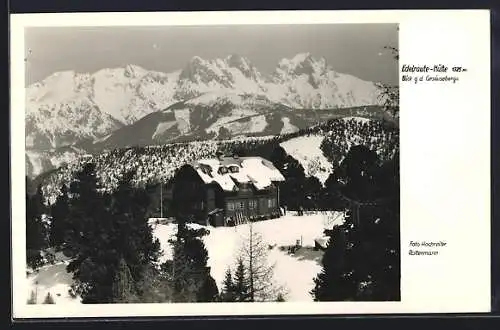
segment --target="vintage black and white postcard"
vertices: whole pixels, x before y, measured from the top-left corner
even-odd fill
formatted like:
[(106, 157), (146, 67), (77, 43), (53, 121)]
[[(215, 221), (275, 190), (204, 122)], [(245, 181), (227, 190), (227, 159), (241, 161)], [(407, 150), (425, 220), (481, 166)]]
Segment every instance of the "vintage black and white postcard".
[(60, 14), (13, 15), (11, 28), (12, 226), (14, 317), (150, 316), (485, 312), (490, 309), (490, 209), (489, 142), (490, 90), (489, 11), (327, 11), (323, 12), (247, 12)]

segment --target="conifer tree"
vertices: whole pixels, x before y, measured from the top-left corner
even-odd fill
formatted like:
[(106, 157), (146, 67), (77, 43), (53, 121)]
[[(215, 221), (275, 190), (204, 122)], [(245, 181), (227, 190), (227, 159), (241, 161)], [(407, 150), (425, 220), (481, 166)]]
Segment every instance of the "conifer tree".
[(98, 192), (99, 187), (95, 172), (95, 164), (87, 163), (80, 172), (76, 173), (75, 178), (70, 187), (71, 198), (71, 209), (67, 224), (66, 237), (66, 252), (73, 258), (67, 267), (67, 271), (72, 272), (75, 282), (75, 291), (82, 296), (82, 303), (111, 303), (113, 278), (119, 259), (118, 251), (107, 246), (110, 237), (106, 235), (109, 231), (111, 216), (106, 205), (109, 201), (109, 197)]
[(36, 186), (35, 186), (33, 181), (27, 176), (26, 175), (25, 179), (26, 195), (30, 196), (33, 195), (36, 191)]
[(286, 301), (283, 294), (282, 293), (278, 293), (278, 295), (276, 299), (276, 302), (284, 302)]
[(35, 270), (43, 264), (42, 250), (48, 246), (48, 235), (46, 225), (42, 220), (42, 216), (45, 212), (46, 208), (43, 202), (43, 193), (40, 185), (33, 196), (26, 195), (26, 256), (27, 265), (31, 268)]
[(234, 278), (234, 286), (233, 290), (235, 298), (235, 301), (242, 302), (250, 301), (250, 290), (244, 262), (242, 257), (237, 258), (237, 264), (235, 273)]
[(176, 239), (172, 242), (174, 255), (172, 261), (166, 265), (172, 277), (174, 301), (181, 302), (191, 302), (195, 301), (204, 302), (215, 301), (218, 295), (218, 289), (213, 279), (210, 274), (210, 270), (207, 266), (208, 257), (208, 253), (201, 238), (209, 233), (204, 229), (195, 229), (187, 228), (186, 221), (180, 220), (178, 224)]
[(30, 298), (28, 299), (27, 304), (35, 304), (37, 303), (37, 299), (35, 291), (32, 290), (30, 294)]
[(123, 258), (121, 258), (119, 264), (118, 268), (115, 275), (112, 287), (113, 296), (112, 301), (114, 303), (132, 303), (137, 302), (137, 298), (136, 294), (134, 281), (131, 274), (130, 270), (127, 264)]
[(325, 182), (321, 192), (321, 196), (320, 198), (321, 204), (325, 210), (330, 210), (341, 211), (345, 210), (346, 205), (342, 199), (340, 193), (341, 184), (339, 175), (339, 171), (333, 170)]
[(234, 286), (232, 274), (230, 266), (226, 269), (225, 276), (223, 283), (223, 288), (224, 292), (230, 292), (233, 290)]
[(126, 261), (129, 266), (132, 276), (135, 281), (139, 281), (147, 268), (156, 263), (160, 255), (160, 245), (159, 240), (153, 237), (152, 229), (146, 221), (150, 199), (146, 191), (141, 188), (132, 187), (132, 181), (134, 173), (130, 172), (124, 175), (117, 189), (112, 195), (111, 214), (113, 220), (111, 229), (113, 233), (111, 243), (126, 256)]
[(353, 158), (346, 157), (348, 164), (346, 168), (347, 178), (347, 184), (343, 192), (350, 199), (349, 214), (354, 216), (348, 216), (343, 224), (326, 233), (331, 237), (323, 258), (323, 269), (314, 280), (315, 286), (311, 293), (316, 301), (377, 301), (400, 300), (399, 219), (399, 171), (397, 158), (385, 163), (381, 168), (371, 155), (363, 149), (356, 149)]
[(51, 215), (52, 219), (50, 229), (50, 245), (57, 248), (62, 248), (65, 242), (65, 233), (67, 225), (69, 213), (69, 199), (67, 186), (63, 185), (61, 189), (61, 193), (58, 197), (56, 201), (51, 208)]
[(219, 291), (216, 282), (210, 274), (210, 268), (207, 267), (206, 270), (201, 279), (201, 286), (197, 293), (197, 302), (213, 302), (218, 301), (219, 295)]
[(190, 260), (185, 252), (183, 239), (178, 230), (177, 238), (171, 241), (173, 253), (173, 260), (167, 261), (164, 265), (164, 269), (167, 270), (171, 285), (172, 298), (173, 302), (196, 302), (196, 294), (198, 287), (191, 273), (191, 267)]
[(221, 301), (226, 302), (231, 302), (235, 301), (235, 284), (234, 286), (231, 270), (229, 266), (226, 270), (225, 277), (223, 282), (223, 286), (221, 290)]
[(284, 205), (287, 205), (289, 209), (299, 209), (300, 206), (304, 206), (305, 202), (305, 197), (307, 193), (306, 179), (302, 165), (295, 159), (287, 154), (285, 150), (280, 146), (275, 148), (271, 155), (270, 160), (278, 170), (282, 173), (286, 180), (280, 186), (280, 199)]
[(351, 226), (349, 219), (345, 219), (344, 224), (327, 231), (324, 233), (330, 236), (325, 253), (322, 258), (322, 263), (323, 267), (321, 271), (314, 280), (315, 286), (311, 292), (315, 301), (337, 301), (350, 300), (350, 296), (351, 289), (348, 285), (348, 272), (344, 273), (346, 258), (345, 254), (348, 247), (347, 235), (348, 231)]
[(44, 299), (43, 304), (55, 304), (55, 303), (54, 299), (50, 293), (51, 292), (48, 292)]
[(171, 293), (169, 289), (166, 279), (162, 277), (162, 272), (153, 265), (150, 265), (144, 269), (144, 272), (139, 280), (136, 285), (138, 298), (142, 303), (154, 303), (171, 302)]
[[(159, 244), (157, 240), (153, 241), (151, 229), (145, 219), (148, 201), (145, 191), (133, 188), (131, 184), (132, 174), (128, 173), (122, 178), (117, 189), (112, 195), (98, 191), (99, 187), (95, 173), (95, 165), (89, 162), (77, 176), (70, 188), (72, 197), (70, 204), (71, 208), (66, 235), (67, 248), (74, 257), (68, 266), (68, 271), (73, 272), (75, 281), (75, 292), (81, 295), (83, 303), (106, 303), (111, 302), (116, 298), (112, 289), (116, 279), (116, 275), (120, 268), (120, 258), (124, 259), (130, 273), (133, 283), (139, 282), (145, 273), (145, 269), (156, 262), (159, 256)], [(129, 297), (134, 298), (135, 293)], [(119, 299), (125, 299), (121, 295)]]

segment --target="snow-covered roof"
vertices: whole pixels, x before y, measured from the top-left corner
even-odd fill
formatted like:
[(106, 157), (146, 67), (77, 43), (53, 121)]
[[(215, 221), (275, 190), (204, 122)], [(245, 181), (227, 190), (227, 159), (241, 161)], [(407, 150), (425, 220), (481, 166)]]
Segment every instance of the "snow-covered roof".
[(273, 183), (286, 180), (276, 167), (269, 161), (261, 157), (223, 157), (221, 158), (201, 159), (196, 161), (191, 164), (203, 181), (208, 184), (213, 183), (217, 183), (224, 191), (237, 191), (239, 183), (250, 183), (254, 185), (256, 189), (261, 190), (268, 188)]

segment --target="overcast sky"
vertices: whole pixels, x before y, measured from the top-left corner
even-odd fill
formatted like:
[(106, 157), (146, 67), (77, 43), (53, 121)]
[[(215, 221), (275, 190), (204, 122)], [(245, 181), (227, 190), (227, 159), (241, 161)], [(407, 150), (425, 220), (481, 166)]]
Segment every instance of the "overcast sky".
[(30, 84), (43, 79), (54, 72), (64, 70), (73, 70), (79, 72), (94, 72), (100, 69), (135, 64), (150, 70), (169, 72), (183, 68), (189, 59), (195, 55), (207, 59), (211, 59), (236, 54), (247, 57), (263, 74), (271, 71), (283, 57), (291, 58), (298, 53), (309, 52), (315, 57), (325, 57), (327, 61), (338, 72), (351, 74), (363, 79), (394, 84), (398, 84), (398, 65), (384, 46), (398, 46), (398, 34), (396, 24), (326, 24), (324, 25), (281, 25), (211, 26), (118, 27), (77, 27), (27, 28), (25, 32), (25, 42), (27, 58), (26, 83)]

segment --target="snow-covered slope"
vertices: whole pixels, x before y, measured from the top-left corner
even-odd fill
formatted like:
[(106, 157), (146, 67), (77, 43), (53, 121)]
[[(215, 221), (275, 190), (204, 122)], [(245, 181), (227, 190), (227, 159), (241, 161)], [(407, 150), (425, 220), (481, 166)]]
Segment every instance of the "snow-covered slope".
[[(312, 250), (314, 239), (323, 236), (323, 230), (344, 221), (342, 217), (337, 217), (336, 223), (331, 223), (327, 214), (317, 214), (298, 216), (292, 213), (287, 213), (287, 215), (280, 218), (253, 223), (253, 230), (259, 233), (266, 245), (277, 245), (269, 251), (268, 264), (275, 264), (274, 277), (276, 284), (284, 287), (287, 292), (286, 300), (290, 302), (298, 302), (313, 301), (309, 292), (314, 286), (313, 279), (321, 269), (321, 252)], [(239, 250), (244, 239), (248, 236), (249, 224), (233, 227), (206, 227), (211, 233), (203, 238), (207, 248), (209, 257), (208, 264), (211, 268), (211, 272), (220, 290), (227, 266), (233, 268)], [(55, 299), (56, 304), (80, 303), (79, 298), (74, 299), (67, 294), (72, 282), (71, 275), (66, 272), (65, 263), (61, 262), (54, 265), (44, 267), (36, 274), (27, 276), (28, 285), (27, 300), (31, 291), (38, 291), (38, 303), (42, 302), (48, 291)], [(167, 241), (176, 234), (177, 226), (174, 224), (154, 226), (154, 236), (158, 238), (164, 253), (161, 259), (166, 260), (172, 257), (171, 244)], [(303, 248), (293, 255), (279, 249), (280, 246), (290, 246), (295, 244), (297, 240), (302, 240)]]
[(28, 87), (26, 95), (26, 147), (41, 150), (72, 144), (83, 139), (95, 139), (104, 136), (125, 125), (130, 124), (150, 113), (167, 107), (173, 102), (170, 90), (177, 80), (176, 72), (168, 74), (145, 70), (137, 66), (130, 65), (120, 68), (104, 69), (92, 74), (82, 74), (71, 71), (55, 73), (44, 80)]
[(333, 165), (324, 155), (320, 147), (325, 137), (324, 135), (314, 134), (316, 135), (302, 136), (285, 141), (280, 144), (288, 154), (297, 160), (303, 166), (306, 176), (316, 176), (323, 185), (332, 172)]
[(27, 288), (26, 297), (27, 301), (31, 296), (31, 292), (34, 292), (36, 297), (36, 304), (42, 304), (48, 292), (52, 296), (56, 305), (76, 304), (80, 304), (81, 302), (80, 298), (70, 296), (69, 291), (73, 282), (72, 275), (66, 271), (67, 262), (61, 261), (53, 265), (44, 266), (35, 273), (28, 275), (26, 279), (27, 283), (26, 288)]
[[(112, 149), (122, 147), (156, 145), (165, 143), (198, 139), (227, 138), (248, 135), (276, 135), (289, 130), (293, 131), (309, 126), (313, 121), (302, 119), (301, 112), (296, 112), (282, 104), (273, 102), (264, 96), (242, 93), (224, 93), (219, 91), (206, 93), (188, 100), (176, 103), (164, 110), (152, 113), (142, 118), (133, 124), (124, 127), (113, 132), (107, 138), (92, 145), (92, 150)], [(281, 119), (286, 118), (286, 122)]]
[[(343, 221), (342, 217), (337, 217), (337, 223), (329, 223), (326, 214), (317, 214), (298, 216), (288, 213), (280, 218), (253, 223), (253, 231), (261, 235), (265, 245), (276, 245), (273, 249), (269, 250), (268, 260), (270, 265), (275, 264), (274, 276), (276, 284), (284, 287), (288, 292), (286, 301), (295, 302), (313, 301), (309, 292), (314, 287), (313, 279), (321, 269), (321, 252), (313, 253), (314, 239), (323, 236), (323, 230)], [(211, 233), (203, 238), (209, 254), (208, 264), (219, 288), (221, 288), (227, 266), (233, 268), (240, 249), (249, 232), (249, 224), (232, 227), (206, 227)], [(172, 252), (168, 241), (176, 232), (176, 224), (158, 225), (153, 232), (159, 239), (165, 254), (163, 258), (171, 258)], [(295, 256), (279, 249), (280, 246), (289, 247), (302, 239), (304, 250), (308, 250), (309, 257), (300, 255), (300, 250)]]

